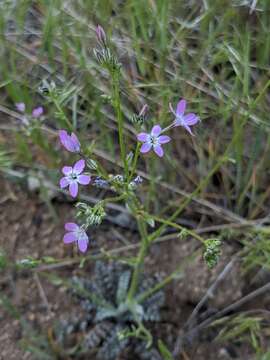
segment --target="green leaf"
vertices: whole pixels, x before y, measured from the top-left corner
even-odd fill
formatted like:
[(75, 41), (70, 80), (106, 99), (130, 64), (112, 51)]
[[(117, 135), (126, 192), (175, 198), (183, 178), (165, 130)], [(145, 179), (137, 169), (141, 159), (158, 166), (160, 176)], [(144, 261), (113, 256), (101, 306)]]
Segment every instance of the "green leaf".
[(171, 353), (163, 342), (162, 340), (158, 340), (158, 347), (161, 354), (164, 360), (174, 360), (174, 359)]
[(116, 300), (117, 298), (117, 304), (119, 304), (125, 300), (129, 286), (130, 281), (131, 273), (129, 270), (125, 271), (124, 271), (119, 278), (117, 292)]

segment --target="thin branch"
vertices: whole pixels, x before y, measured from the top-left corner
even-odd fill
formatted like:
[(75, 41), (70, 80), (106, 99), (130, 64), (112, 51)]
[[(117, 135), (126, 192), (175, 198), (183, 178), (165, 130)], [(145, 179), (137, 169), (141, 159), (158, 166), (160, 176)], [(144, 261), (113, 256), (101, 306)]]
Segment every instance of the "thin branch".
[(252, 292), (233, 303), (222, 310), (213, 315), (191, 330), (186, 333), (183, 337), (177, 339), (173, 354), (175, 357), (181, 352), (183, 347), (185, 343), (191, 344), (194, 338), (198, 336), (199, 332), (203, 329), (208, 326), (216, 320), (227, 315), (232, 312), (237, 310), (240, 307), (246, 303), (263, 294), (270, 290), (270, 282), (265, 285)]

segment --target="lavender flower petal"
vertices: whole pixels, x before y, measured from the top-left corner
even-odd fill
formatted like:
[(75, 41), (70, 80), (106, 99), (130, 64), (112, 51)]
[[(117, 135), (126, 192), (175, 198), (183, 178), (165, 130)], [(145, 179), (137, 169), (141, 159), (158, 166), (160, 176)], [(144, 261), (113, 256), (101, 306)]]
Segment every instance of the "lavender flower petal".
[(152, 136), (157, 137), (160, 135), (162, 129), (161, 129), (160, 125), (155, 125), (152, 129), (151, 134)]
[(164, 152), (161, 146), (159, 145), (155, 146), (154, 147), (154, 151), (159, 157), (163, 157), (164, 153)]
[(33, 109), (32, 114), (33, 117), (35, 118), (39, 118), (44, 112), (44, 110), (42, 106), (40, 106), (38, 107)]
[(70, 231), (74, 231), (79, 229), (79, 226), (75, 223), (73, 223), (69, 222), (71, 223), (66, 223), (65, 226), (65, 230)]
[(72, 133), (71, 136), (70, 136), (75, 150), (73, 151), (78, 152), (80, 151), (80, 143), (76, 135), (77, 134)]
[(139, 133), (137, 136), (138, 141), (142, 142), (146, 142), (149, 136), (147, 133)]
[(91, 181), (91, 177), (88, 175), (79, 175), (78, 178), (78, 183), (84, 185), (88, 185)]
[(81, 159), (78, 161), (77, 161), (73, 167), (73, 171), (77, 174), (81, 174), (85, 167), (85, 160)]
[(141, 148), (140, 151), (142, 153), (146, 153), (150, 151), (152, 146), (152, 144), (150, 143), (144, 143)]
[(75, 182), (70, 183), (69, 188), (70, 195), (74, 198), (77, 196), (78, 192), (78, 183), (74, 181)]
[(62, 169), (62, 173), (65, 175), (70, 175), (72, 172), (73, 168), (70, 166), (64, 166)]
[(79, 152), (80, 150), (80, 144), (78, 139), (76, 135), (73, 133), (70, 135), (68, 135), (67, 131), (63, 130), (60, 130), (59, 132), (59, 136), (61, 144), (69, 151), (72, 152)]
[(169, 136), (163, 135), (158, 137), (159, 141), (160, 144), (164, 144), (170, 142), (171, 138)]
[(17, 110), (23, 113), (25, 112), (25, 107), (26, 109), (25, 103), (21, 102), (22, 103), (16, 103), (15, 106)]
[(183, 115), (185, 111), (186, 107), (186, 100), (183, 99), (179, 101), (177, 105), (176, 112), (177, 115)]
[(76, 236), (74, 232), (70, 232), (65, 234), (63, 239), (64, 243), (69, 244), (67, 243), (71, 243), (77, 241), (77, 240)]
[(62, 177), (60, 180), (60, 187), (63, 188), (67, 187), (69, 185), (69, 181), (65, 178), (67, 177)]
[(191, 126), (196, 124), (199, 120), (199, 118), (193, 113), (188, 113), (188, 114), (184, 116), (184, 121), (187, 125)]
[(80, 251), (84, 253), (85, 252), (86, 252), (88, 245), (88, 238), (86, 235), (85, 237), (79, 238), (78, 241), (78, 246)]

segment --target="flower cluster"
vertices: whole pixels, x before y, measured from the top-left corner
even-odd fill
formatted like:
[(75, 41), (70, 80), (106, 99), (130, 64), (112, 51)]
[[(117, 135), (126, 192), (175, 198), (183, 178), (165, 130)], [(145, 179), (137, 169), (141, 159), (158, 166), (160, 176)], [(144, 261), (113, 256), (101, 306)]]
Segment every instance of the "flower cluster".
[(27, 126), (31, 125), (30, 124), (31, 117), (33, 119), (40, 119), (44, 112), (44, 110), (42, 106), (35, 107), (34, 109), (32, 109), (31, 115), (27, 114), (26, 111), (26, 107), (25, 103), (21, 102), (17, 103), (16, 102), (15, 106), (18, 111), (24, 115), (22, 119), (22, 121), (23, 125)]
[[(69, 191), (70, 195), (74, 198), (78, 195), (78, 185), (88, 185), (91, 181), (91, 176), (83, 172), (85, 165), (85, 159), (80, 159), (72, 166), (65, 166), (62, 168), (62, 172), (64, 175), (60, 180), (60, 186), (63, 190), (63, 188), (69, 187)], [(76, 242), (80, 251), (84, 252), (87, 250), (89, 239), (86, 233), (86, 229), (85, 228), (74, 223), (66, 223), (65, 228), (68, 232), (64, 236), (63, 240), (65, 244)], [(81, 146), (77, 137), (73, 132), (70, 136), (65, 130), (59, 130), (59, 138), (61, 143), (66, 150), (73, 153), (80, 153)]]
[[(175, 111), (170, 102), (169, 107), (175, 118), (171, 124), (164, 129), (158, 124), (154, 125), (150, 133), (144, 132), (140, 132), (137, 136), (137, 140), (142, 143), (139, 151), (143, 154), (148, 153), (152, 149), (159, 158), (164, 157), (164, 151), (163, 146), (171, 141), (171, 137), (163, 134), (171, 128), (182, 126), (192, 135), (191, 127), (198, 123), (199, 119), (194, 113), (186, 113), (186, 101), (183, 99), (178, 102)], [(64, 237), (64, 243), (71, 243), (76, 242), (80, 251), (84, 252), (87, 250), (89, 239), (86, 231), (89, 226), (99, 225), (105, 216), (104, 200), (92, 207), (82, 203), (77, 203), (77, 217), (84, 225), (81, 226), (75, 223), (66, 223), (65, 228), (67, 232)], [(64, 166), (62, 169), (63, 176), (60, 180), (60, 185), (61, 189), (68, 188), (70, 195), (74, 198), (78, 197), (79, 185), (84, 186), (89, 185), (92, 180), (90, 175), (84, 172), (85, 166), (95, 171), (99, 168), (97, 163), (91, 159), (80, 159), (71, 166)], [(134, 157), (135, 161), (135, 166), (131, 173), (131, 179), (125, 172), (125, 176), (121, 175), (110, 175), (103, 179), (100, 175), (93, 181), (93, 185), (102, 188), (106, 188), (118, 192), (119, 189), (125, 188), (126, 190), (135, 191), (137, 187), (141, 184), (142, 179), (139, 175), (132, 179), (136, 165), (137, 157)], [(119, 65), (116, 58), (112, 54), (109, 47), (105, 31), (99, 24), (96, 28), (96, 34), (98, 42), (98, 48), (94, 50), (97, 60), (112, 73), (119, 69)], [(81, 155), (81, 145), (77, 137), (74, 133), (68, 134), (67, 130), (59, 130), (59, 136), (60, 142), (67, 151)], [(142, 126), (149, 106), (145, 104), (137, 115), (133, 115), (132, 122), (137, 126)], [(39, 117), (43, 112), (43, 108), (35, 108), (32, 113), (32, 117)], [(22, 102), (16, 105), (19, 111), (24, 112), (26, 107)], [(147, 220), (147, 222), (152, 225), (153, 219)], [(127, 178), (129, 183), (127, 184)]]
[(193, 113), (189, 113), (185, 115), (186, 105), (186, 100), (183, 99), (178, 102), (175, 112), (170, 102), (169, 106), (171, 111), (175, 116), (176, 117), (173, 123), (175, 127), (181, 126), (185, 128), (191, 135), (194, 135), (189, 127), (195, 125), (199, 120), (199, 118)]
[(189, 113), (185, 114), (186, 106), (186, 100), (182, 99), (177, 104), (176, 110), (174, 110), (171, 103), (169, 104), (170, 110), (174, 115), (175, 119), (172, 124), (165, 129), (161, 129), (160, 125), (155, 125), (152, 129), (150, 133), (141, 132), (137, 136), (137, 140), (143, 143), (140, 149), (141, 154), (148, 153), (151, 149), (160, 157), (164, 156), (164, 151), (162, 145), (167, 143), (171, 141), (171, 137), (162, 134), (173, 127), (183, 126), (192, 136), (193, 134), (190, 127), (198, 123), (199, 119), (194, 113)]
[(203, 256), (204, 259), (209, 268), (212, 269), (218, 262), (219, 258), (221, 254), (221, 248), (220, 250), (221, 245), (221, 241), (218, 239), (214, 238), (212, 239), (207, 239), (204, 244), (205, 246), (205, 250)]
[(73, 167), (69, 166), (63, 166), (62, 171), (65, 176), (61, 178), (60, 183), (60, 187), (63, 188), (69, 186), (69, 191), (71, 196), (75, 198), (77, 196), (78, 192), (78, 184), (84, 185), (88, 185), (91, 181), (91, 177), (88, 175), (82, 173), (85, 167), (85, 162), (82, 158), (81, 160), (77, 161)]
[(172, 139), (168, 136), (164, 135), (160, 135), (162, 131), (160, 125), (155, 125), (152, 129), (150, 134), (145, 133), (143, 132), (139, 134), (138, 133), (137, 139), (144, 144), (142, 146), (140, 152), (142, 153), (146, 153), (150, 151), (153, 147), (154, 152), (160, 157), (164, 156), (164, 152), (162, 146), (162, 145), (167, 143)]
[(89, 240), (88, 236), (85, 231), (83, 227), (79, 226), (75, 223), (66, 223), (65, 225), (65, 229), (67, 232), (64, 236), (63, 240), (65, 244), (73, 243), (77, 243), (79, 250), (83, 253), (87, 251)]

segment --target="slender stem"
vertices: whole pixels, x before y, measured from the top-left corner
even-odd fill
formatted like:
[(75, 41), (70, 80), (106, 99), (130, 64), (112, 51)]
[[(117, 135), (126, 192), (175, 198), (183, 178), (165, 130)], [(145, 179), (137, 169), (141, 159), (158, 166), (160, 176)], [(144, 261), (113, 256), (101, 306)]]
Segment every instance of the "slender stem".
[[(135, 270), (134, 271), (130, 287), (127, 298), (129, 302), (133, 302), (132, 301), (136, 292), (138, 283), (139, 277), (143, 263), (145, 257), (150, 243), (155, 240), (155, 239), (162, 231), (167, 225), (171, 226), (176, 227), (182, 230), (186, 229), (181, 226), (173, 222), (174, 220), (181, 212), (192, 199), (205, 185), (213, 174), (221, 165), (225, 161), (222, 158), (214, 168), (210, 174), (205, 178), (199, 186), (190, 197), (186, 199), (180, 207), (168, 220), (164, 220), (157, 217), (156, 216), (156, 220), (163, 223), (158, 230), (149, 236), (146, 231), (146, 224), (141, 218), (137, 220), (139, 229), (142, 239), (141, 245)], [(203, 242), (205, 241), (198, 235), (194, 236), (193, 232), (189, 230), (189, 234), (190, 233), (200, 241)], [(167, 281), (170, 282), (173, 277), (169, 277)]]
[(74, 130), (73, 129), (73, 127), (71, 123), (63, 110), (58, 101), (57, 97), (53, 96), (52, 95), (52, 99), (54, 104), (58, 111), (60, 115), (62, 120), (64, 120), (70, 131)]
[[(170, 217), (167, 221), (173, 222), (192, 200), (195, 196), (199, 194), (202, 189), (207, 185), (209, 180), (213, 175), (221, 166), (227, 159), (225, 158), (227, 157), (221, 157), (219, 161), (217, 163), (204, 179), (201, 182), (194, 192), (190, 194), (190, 196), (185, 199), (179, 207)], [(149, 242), (151, 242), (155, 240), (162, 232), (165, 228), (166, 228), (167, 224), (162, 224), (160, 227), (149, 236)]]
[(119, 73), (119, 71), (113, 71), (112, 73), (113, 87), (113, 93), (114, 105), (113, 105), (116, 112), (118, 127), (118, 133), (120, 149), (122, 163), (124, 167), (125, 176), (127, 179), (128, 173), (128, 167), (126, 157), (126, 149), (124, 141), (123, 126), (123, 119), (121, 107), (120, 94)]
[(201, 250), (199, 249), (192, 254), (192, 255), (187, 258), (178, 266), (176, 270), (175, 270), (161, 281), (161, 282), (157, 284), (153, 287), (147, 290), (141, 294), (138, 298), (138, 302), (141, 303), (153, 294), (160, 290), (169, 283), (176, 278), (178, 278), (180, 273), (184, 270), (185, 266), (191, 261), (195, 259), (201, 252)]
[(203, 243), (205, 242), (204, 238), (202, 237), (194, 231), (187, 228), (181, 225), (166, 219), (159, 218), (159, 217), (154, 215), (150, 215), (152, 219), (153, 219), (156, 221), (172, 227), (173, 227), (182, 231), (184, 231), (189, 235)]
[(106, 206), (107, 203), (113, 203), (118, 202), (122, 200), (126, 197), (126, 194), (122, 194), (116, 197), (109, 197), (105, 199), (100, 201), (100, 203), (104, 204)]
[(129, 183), (133, 176), (136, 170), (137, 164), (138, 159), (139, 155), (140, 144), (138, 142), (136, 148), (133, 162), (131, 171), (128, 179), (128, 183)]
[(146, 225), (142, 218), (140, 217), (141, 218), (137, 218), (138, 227), (141, 235), (141, 243), (140, 250), (138, 255), (135, 269), (132, 275), (131, 285), (130, 286), (127, 297), (128, 302), (130, 303), (132, 302), (137, 290), (139, 279), (140, 273), (141, 273), (144, 261), (148, 248), (148, 237)]

